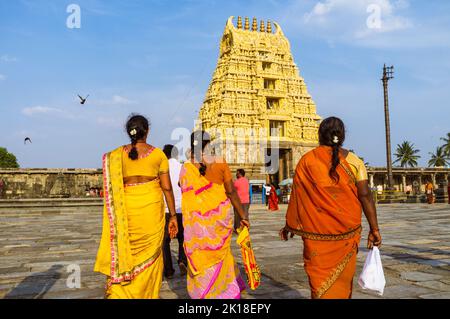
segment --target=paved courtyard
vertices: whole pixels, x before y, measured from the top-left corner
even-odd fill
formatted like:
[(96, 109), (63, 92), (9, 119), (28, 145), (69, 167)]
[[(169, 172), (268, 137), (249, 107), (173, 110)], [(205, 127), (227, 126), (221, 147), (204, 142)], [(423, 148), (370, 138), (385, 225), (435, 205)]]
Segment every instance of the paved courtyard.
[[(92, 272), (101, 231), (101, 206), (81, 206), (76, 207), (18, 208), (0, 208), (0, 298), (103, 298), (104, 275)], [(368, 226), (364, 223), (364, 235), (358, 257), (358, 267), (354, 282), (354, 298), (450, 298), (450, 204), (390, 204), (378, 206), (379, 223), (383, 237), (382, 260), (387, 283), (383, 297), (361, 290), (356, 283), (356, 277), (360, 273), (367, 251), (365, 247)], [(250, 213), (252, 225), (251, 234), (257, 260), (263, 273), (262, 284), (256, 291), (248, 291), (243, 298), (309, 298), (308, 280), (302, 266), (302, 243), (300, 238), (295, 237), (287, 242), (281, 242), (278, 238), (278, 231), (284, 224), (286, 205), (281, 205), (279, 212), (269, 213), (260, 205), (253, 205)], [(187, 298), (185, 278), (181, 277), (177, 269), (174, 278), (163, 282), (160, 298)], [(68, 279), (78, 264), (81, 271), (81, 288), (69, 288)], [(236, 258), (240, 263), (240, 251), (233, 240), (233, 248)], [(173, 242), (172, 249), (175, 257), (178, 244)]]

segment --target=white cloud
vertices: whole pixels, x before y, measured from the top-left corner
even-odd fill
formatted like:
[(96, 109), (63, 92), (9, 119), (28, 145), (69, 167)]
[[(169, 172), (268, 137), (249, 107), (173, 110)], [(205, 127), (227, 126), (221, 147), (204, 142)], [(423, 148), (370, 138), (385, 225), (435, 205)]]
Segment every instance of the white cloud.
[(181, 116), (177, 116), (173, 117), (172, 119), (170, 119), (169, 123), (172, 124), (181, 124), (185, 121), (184, 120)]
[[(354, 20), (367, 23), (362, 23), (354, 33), (357, 37), (366, 36), (374, 32), (389, 32), (409, 28), (413, 26), (410, 20), (399, 15), (397, 11), (408, 8), (409, 3), (405, 0), (396, 1), (388, 0), (324, 0), (317, 3), (312, 10), (304, 15), (304, 23), (319, 26), (331, 27), (352, 25)], [(380, 23), (375, 27), (371, 27), (368, 19), (378, 19)]]
[(335, 1), (333, 1), (327, 0), (325, 3), (319, 2), (315, 5), (312, 11), (304, 15), (304, 19), (305, 23), (316, 22), (324, 23), (325, 21), (325, 16), (332, 10), (335, 3)]
[(23, 109), (21, 113), (25, 115), (30, 117), (41, 114), (52, 115), (56, 115), (65, 118), (70, 118), (72, 119), (76, 117), (67, 112), (57, 108), (48, 107), (44, 106), (34, 106), (32, 107), (28, 107)]
[(6, 76), (2, 74), (0, 74), (0, 81), (2, 81), (6, 79)]
[(7, 55), (4, 55), (0, 56), (0, 62), (9, 63), (13, 62), (17, 62), (19, 60), (15, 57), (13, 57), (6, 54)]
[(119, 128), (121, 127), (123, 123), (122, 123), (116, 118), (102, 117), (98, 117), (96, 120), (96, 122), (100, 125), (115, 128)]
[(430, 39), (430, 34), (444, 35), (442, 29), (432, 23), (416, 22), (409, 16), (409, 0), (325, 0), (317, 1), (312, 6), (308, 6), (299, 0), (288, 7), (283, 15), (284, 24), (286, 28), (294, 29), (321, 39), (329, 43), (344, 43), (359, 46), (382, 48), (389, 48), (402, 47), (405, 43), (408, 47), (450, 46), (450, 41)]
[(118, 95), (113, 95), (110, 99), (104, 100), (93, 101), (92, 104), (100, 106), (122, 105), (132, 105), (137, 104), (137, 102), (133, 100), (131, 100), (125, 97)]
[(41, 106), (36, 106), (32, 107), (28, 107), (23, 109), (22, 112), (23, 114), (28, 116), (32, 116), (36, 114), (40, 114), (57, 113), (61, 113), (62, 111), (58, 109), (54, 108), (47, 107)]
[(112, 104), (121, 105), (137, 104), (135, 103), (137, 102), (128, 99), (124, 97), (118, 95), (114, 95), (112, 99)]

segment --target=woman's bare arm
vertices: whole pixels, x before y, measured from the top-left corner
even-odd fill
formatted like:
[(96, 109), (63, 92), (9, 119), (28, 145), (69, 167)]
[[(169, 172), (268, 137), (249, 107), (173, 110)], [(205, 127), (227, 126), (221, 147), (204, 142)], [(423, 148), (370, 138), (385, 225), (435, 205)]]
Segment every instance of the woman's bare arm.
[(170, 175), (167, 173), (163, 173), (165, 174), (160, 174), (160, 184), (170, 213), (172, 215), (176, 213), (174, 196), (170, 179)]
[(165, 174), (160, 174), (160, 183), (169, 211), (171, 217), (169, 221), (169, 231), (171, 238), (175, 237), (178, 231), (178, 228), (176, 216), (175, 202), (169, 173), (163, 173)]
[(358, 198), (361, 203), (365, 215), (369, 224), (370, 228), (368, 243), (368, 248), (372, 248), (374, 244), (376, 246), (381, 246), (381, 236), (379, 232), (379, 228), (378, 223), (376, 209), (372, 194), (368, 185), (368, 180), (357, 181)]

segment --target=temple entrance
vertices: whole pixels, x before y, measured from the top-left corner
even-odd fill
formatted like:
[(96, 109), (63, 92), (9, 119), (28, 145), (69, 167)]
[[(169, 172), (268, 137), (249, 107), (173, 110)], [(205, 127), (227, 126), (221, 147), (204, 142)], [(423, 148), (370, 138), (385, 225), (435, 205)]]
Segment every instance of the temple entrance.
[[(266, 150), (265, 159), (266, 173), (268, 177), (266, 182), (271, 182), (277, 185), (285, 179), (291, 178), (293, 175), (293, 154), (292, 149), (288, 148), (283, 148), (273, 149), (269, 148)], [(276, 164), (272, 162), (278, 160), (278, 166)]]

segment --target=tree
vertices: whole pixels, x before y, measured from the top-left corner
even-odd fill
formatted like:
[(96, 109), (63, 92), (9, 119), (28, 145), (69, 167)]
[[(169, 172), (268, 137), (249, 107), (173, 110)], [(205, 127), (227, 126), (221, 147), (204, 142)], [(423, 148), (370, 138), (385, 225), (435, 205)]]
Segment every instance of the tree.
[(440, 139), (445, 142), (444, 143), (443, 146), (442, 144), (444, 154), (445, 154), (447, 158), (450, 158), (450, 133), (447, 133), (447, 137), (443, 138)]
[(434, 154), (430, 152), (431, 158), (428, 162), (428, 166), (431, 167), (443, 167), (450, 164), (449, 163), (449, 162), (447, 154), (445, 154), (445, 145), (439, 147), (437, 147), (436, 151)]
[(19, 164), (17, 163), (17, 159), (15, 155), (11, 153), (8, 152), (6, 148), (0, 147), (0, 168), (19, 168)]
[(395, 155), (397, 159), (393, 163), (400, 162), (400, 167), (414, 167), (418, 165), (417, 160), (417, 159), (421, 157), (418, 155), (414, 155), (420, 152), (419, 150), (414, 148), (414, 144), (408, 141), (404, 141), (402, 144), (398, 144), (397, 147)]

